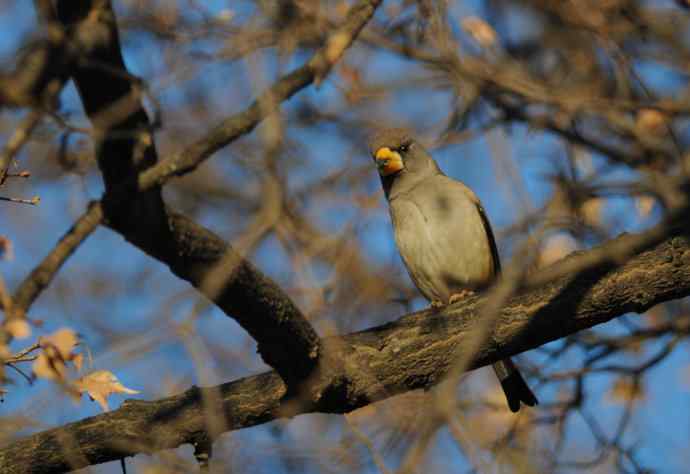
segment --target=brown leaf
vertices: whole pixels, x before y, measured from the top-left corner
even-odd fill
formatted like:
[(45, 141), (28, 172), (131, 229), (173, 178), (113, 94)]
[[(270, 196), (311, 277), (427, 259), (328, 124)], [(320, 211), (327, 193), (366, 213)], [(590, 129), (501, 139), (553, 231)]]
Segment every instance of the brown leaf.
[(38, 340), (41, 347), (46, 348), (51, 347), (55, 348), (63, 359), (71, 359), (73, 350), (79, 342), (77, 334), (72, 329), (63, 328), (48, 336), (43, 337)]
[(645, 108), (647, 109), (641, 109), (637, 114), (635, 126), (638, 133), (642, 135), (661, 136), (666, 135), (668, 128), (668, 119), (667, 115), (657, 110)]
[(64, 328), (57, 331), (49, 336), (39, 338), (39, 344), (43, 351), (38, 356), (33, 365), (33, 371), (36, 376), (52, 380), (64, 380), (67, 372), (67, 362), (76, 360), (75, 365), (81, 366), (81, 358), (73, 351), (79, 342), (79, 340), (75, 332), (69, 329)]
[(494, 46), (497, 41), (497, 35), (495, 30), (487, 23), (483, 20), (477, 17), (472, 16), (464, 19), (461, 24), (462, 28), (482, 47), (487, 48)]
[(141, 392), (126, 387), (120, 383), (116, 376), (112, 372), (105, 370), (95, 371), (77, 380), (74, 384), (77, 389), (81, 392), (86, 392), (92, 400), (97, 401), (105, 413), (109, 410), (107, 398), (110, 394), (115, 393), (136, 394)]
[(13, 338), (18, 339), (25, 339), (31, 335), (31, 328), (26, 319), (20, 318), (13, 318), (8, 320), (5, 324), (5, 329)]
[(67, 370), (65, 361), (53, 356), (54, 352), (55, 351), (51, 351), (53, 354), (48, 354), (45, 352), (40, 353), (32, 366), (33, 373), (38, 377), (50, 380), (64, 380)]

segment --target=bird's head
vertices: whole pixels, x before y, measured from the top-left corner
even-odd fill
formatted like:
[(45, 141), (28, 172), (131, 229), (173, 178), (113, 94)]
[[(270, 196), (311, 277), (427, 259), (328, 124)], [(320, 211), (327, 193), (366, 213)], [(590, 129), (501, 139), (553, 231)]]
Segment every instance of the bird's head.
[(369, 146), (371, 155), (384, 182), (396, 180), (405, 175), (413, 175), (416, 179), (440, 172), (435, 162), (422, 145), (415, 141), (410, 132), (404, 129), (396, 128), (379, 131), (371, 138)]
[(408, 154), (414, 146), (414, 141), (411, 136), (406, 130), (400, 129), (389, 129), (378, 132), (374, 135), (370, 141), (370, 151), (380, 174), (384, 177), (392, 176), (404, 170)]

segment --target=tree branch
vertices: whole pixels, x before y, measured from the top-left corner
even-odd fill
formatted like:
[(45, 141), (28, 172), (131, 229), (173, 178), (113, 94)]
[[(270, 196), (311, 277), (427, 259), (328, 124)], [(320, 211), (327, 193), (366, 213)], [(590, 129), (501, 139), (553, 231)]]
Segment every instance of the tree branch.
[[(311, 83), (322, 79), (371, 17), (380, 0), (361, 1), (352, 8), (343, 24), (305, 66), (285, 76), (259, 97), (246, 111), (230, 118), (182, 153), (153, 167), (157, 159), (155, 148), (148, 129), (148, 120), (122, 58), (114, 15), (109, 3), (84, 0), (77, 2), (57, 2), (57, 17), (79, 43), (80, 57), (71, 71), (87, 112), (93, 122), (98, 136), (97, 153), (107, 192), (103, 202), (92, 206), (84, 216), (96, 215), (99, 222), (103, 219), (128, 240), (150, 255), (168, 264), (175, 274), (190, 282), (242, 325), (258, 343), (260, 352), (266, 362), (273, 367), (288, 381), (302, 379), (313, 369), (318, 351), (318, 336), (293, 302), (279, 287), (214, 234), (181, 215), (166, 210), (161, 198), (159, 186), (173, 175), (189, 171), (214, 152), (251, 130), (284, 100)], [(40, 282), (34, 282), (35, 272), (22, 284), (22, 290), (32, 289), (25, 300), (25, 310), (48, 283), (75, 246), (68, 252), (63, 252), (60, 259), (48, 258), (39, 268), (42, 277)], [(135, 197), (122, 190), (145, 168), (149, 168)], [(222, 282), (210, 291), (205, 284), (210, 275)], [(47, 263), (51, 272), (44, 271)]]
[[(158, 186), (177, 173), (170, 172), (180, 160), (182, 169), (189, 171), (220, 148), (253, 129), (277, 105), (317, 78), (322, 78), (368, 20), (379, 2), (362, 2), (354, 7), (346, 22), (312, 58), (306, 65), (278, 81), (246, 110), (226, 120), (213, 131), (180, 154), (163, 161), (167, 165), (149, 168), (138, 190), (145, 193), (132, 202), (130, 187), (122, 183), (140, 167), (156, 163), (156, 153), (152, 140), (144, 144), (142, 164), (130, 159), (129, 166), (120, 158), (133, 155), (148, 121), (122, 60), (113, 13), (108, 3), (99, 4), (83, 1), (78, 3), (58, 3), (58, 12), (63, 23), (75, 37), (81, 38), (80, 49), (82, 56), (74, 69), (74, 77), (86, 109), (101, 137), (98, 146), (99, 161), (110, 197), (106, 196), (109, 225), (148, 254), (169, 265), (174, 274), (190, 282), (242, 325), (258, 343), (263, 359), (288, 379), (301, 379), (313, 369), (318, 350), (318, 336), (289, 297), (271, 280), (238, 254), (218, 236), (182, 215), (164, 209)], [(50, 253), (22, 283), (15, 293), (17, 316), (22, 316), (58, 272), (64, 262), (105, 217), (102, 203), (93, 203)], [(105, 113), (124, 98), (129, 109), (119, 116)], [(205, 289), (203, 284), (211, 274), (224, 283), (221, 288)], [(92, 7), (106, 9), (106, 15), (87, 15)], [(95, 25), (108, 33), (97, 36)], [(101, 86), (104, 82), (112, 85), (105, 91)], [(100, 17), (105, 24), (93, 25)], [(88, 35), (79, 35), (79, 31), (87, 29)], [(347, 42), (334, 40), (347, 36)], [(106, 43), (98, 43), (99, 38), (106, 38)], [(92, 62), (101, 65), (94, 69)]]
[[(344, 413), (409, 390), (428, 388), (439, 382), (462, 353), (486, 299), (473, 297), (436, 313), (428, 310), (403, 316), (397, 321), (361, 332), (324, 340), (321, 368), (310, 383), (307, 396), (299, 400), (285, 399), (286, 387), (275, 372), (268, 372), (211, 388), (222, 400), (227, 430), (234, 430), (252, 426), (297, 413)], [(491, 336), (480, 348), (470, 367), (476, 368), (555, 340), (630, 312), (640, 313), (659, 303), (690, 295), (690, 238), (673, 237), (613, 270), (608, 262), (577, 275), (569, 275), (511, 299), (504, 308)], [(193, 387), (182, 394), (155, 401), (127, 400), (118, 410), (29, 436), (0, 450), (0, 472), (11, 474), (58, 472), (145, 452), (173, 448), (206, 436), (205, 416), (202, 410), (203, 389)], [(618, 246), (631, 236), (621, 236), (593, 250), (599, 252), (610, 246)], [(78, 452), (70, 455), (61, 449), (63, 439), (71, 439)], [(588, 252), (578, 252), (555, 264), (559, 266), (588, 256)], [(82, 460), (78, 465), (69, 465), (76, 459)]]
[(154, 184), (160, 184), (175, 176), (181, 176), (193, 170), (202, 162), (216, 151), (230, 143), (240, 136), (252, 131), (259, 122), (297, 92), (313, 82), (319, 84), (372, 17), (381, 0), (361, 0), (350, 9), (342, 25), (329, 36), (324, 46), (315, 53), (306, 64), (283, 77), (260, 95), (246, 110), (224, 120), (203, 138), (178, 155), (174, 155), (160, 162), (140, 175), (138, 181), (138, 189), (145, 189)]

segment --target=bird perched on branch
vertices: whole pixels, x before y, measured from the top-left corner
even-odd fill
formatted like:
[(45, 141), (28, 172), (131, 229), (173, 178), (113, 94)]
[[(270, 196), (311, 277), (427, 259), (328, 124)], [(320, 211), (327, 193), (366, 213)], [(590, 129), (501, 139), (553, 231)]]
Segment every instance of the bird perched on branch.
[[(370, 142), (370, 150), (377, 167), (390, 211), (397, 246), (407, 270), (419, 291), (437, 308), (454, 302), (479, 290), (486, 288), (500, 271), (500, 262), (492, 229), (480, 202), (474, 193), (462, 183), (444, 175), (430, 154), (404, 129), (389, 129), (377, 133)], [(494, 364), (493, 367), (505, 393), (511, 411), (518, 411), (521, 403), (533, 407), (538, 401), (511, 360), (505, 359)]]

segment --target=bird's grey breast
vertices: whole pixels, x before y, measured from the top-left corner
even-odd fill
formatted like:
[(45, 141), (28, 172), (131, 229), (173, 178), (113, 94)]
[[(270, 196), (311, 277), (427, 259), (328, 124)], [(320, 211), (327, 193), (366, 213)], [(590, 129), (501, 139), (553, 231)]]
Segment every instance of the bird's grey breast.
[(390, 207), (397, 246), (410, 275), (417, 287), (427, 299), (447, 302), (451, 294), (466, 288), (475, 288), (484, 284), (493, 277), (493, 259), (487, 232), (478, 207), (478, 201), (472, 192), (461, 183), (441, 175), (425, 180), (411, 190), (391, 200)]

